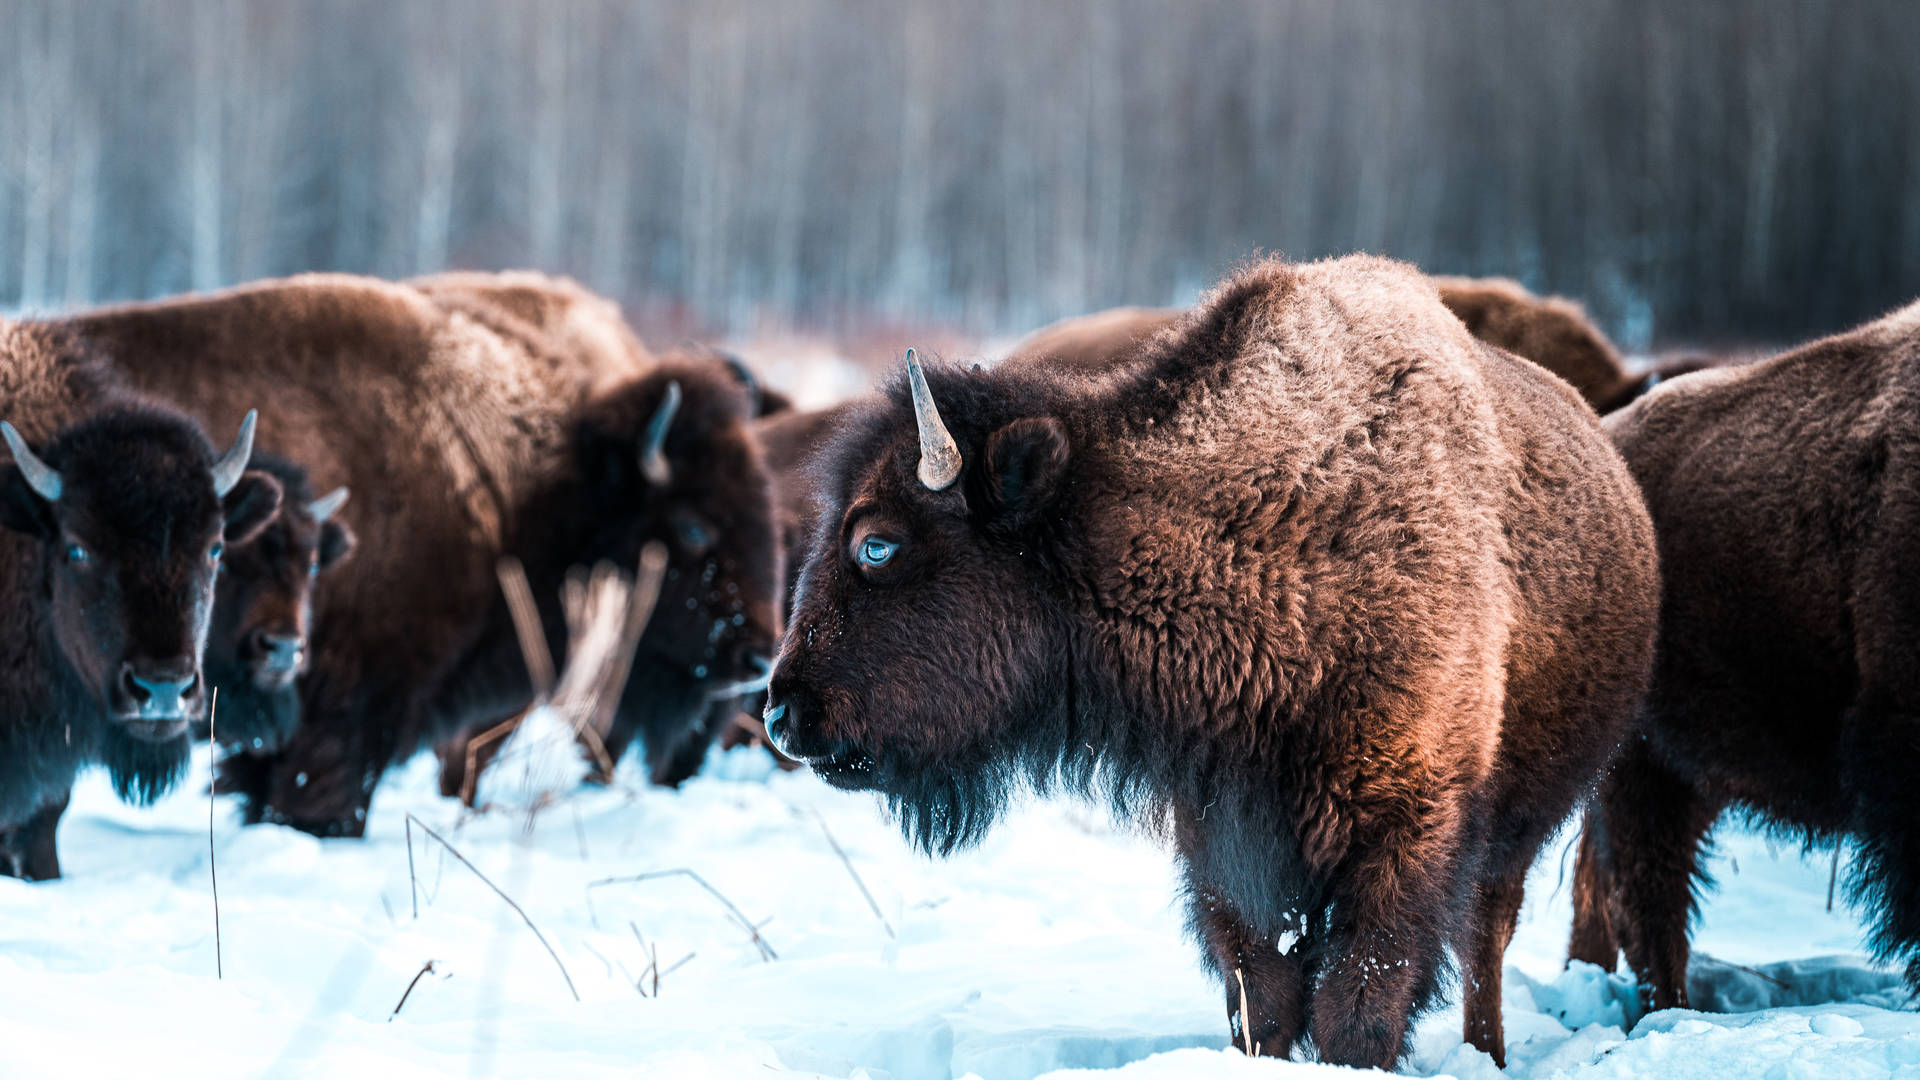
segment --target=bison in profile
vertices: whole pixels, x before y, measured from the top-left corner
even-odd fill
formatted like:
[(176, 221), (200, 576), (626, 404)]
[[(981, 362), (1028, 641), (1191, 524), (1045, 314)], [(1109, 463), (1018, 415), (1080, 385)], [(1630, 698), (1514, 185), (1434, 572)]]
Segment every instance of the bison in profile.
[(28, 329), (0, 327), (7, 362), (0, 374), (0, 410), (43, 439), (37, 449), (10, 423), (0, 424), (12, 460), (0, 473), (0, 719), (0, 873), (39, 880), (60, 875), (53, 835), (77, 768), (90, 761), (106, 765), (122, 797), (145, 802), (170, 786), (186, 763), (191, 723), (204, 715), (209, 700), (201, 663), (214, 601), (216, 571), (227, 546), (244, 544), (274, 517), (282, 494), (272, 477), (246, 471), (254, 427), (250, 413), (233, 448), (219, 455), (195, 422), (173, 411), (119, 395), (98, 367), (73, 370), (57, 362), (60, 344)]
[(908, 379), (853, 415), (821, 466), (820, 519), (769, 693), (768, 735), (837, 787), (880, 791), (919, 846), (943, 853), (979, 839), (1017, 784), (1100, 793), (1133, 818), (1167, 827), (1185, 867), (1192, 926), (1222, 985), (1236, 1043), (1276, 1057), (1308, 1038), (1327, 1062), (1390, 1067), (1403, 1052), (1411, 1018), (1440, 994), (1449, 945), (1466, 964), (1466, 1037), (1501, 1058), (1500, 967), (1535, 853), (1585, 793), (1629, 726), (1650, 665), (1658, 588), (1652, 532), (1634, 485), (1589, 407), (1537, 367), (1473, 339), (1417, 271), (1385, 260), (1357, 257), (1307, 265), (1263, 262), (1241, 272), (1108, 377), (1090, 381), (1031, 364), (976, 371), (909, 363)]
[(1687, 1005), (1688, 922), (1702, 871), (1701, 840), (1724, 809), (1735, 806), (1812, 843), (1849, 843), (1853, 852), (1850, 897), (1873, 923), (1872, 944), (1882, 958), (1905, 963), (1908, 982), (1920, 990), (1920, 800), (1912, 778), (1920, 764), (1920, 432), (1920, 303), (1875, 322), (1757, 364), (1702, 373), (1663, 386), (1606, 422), (1643, 491), (1658, 534), (1664, 584), (1659, 648), (1645, 710), (1644, 734), (1630, 744), (1602, 787), (1577, 860), (1573, 957), (1613, 968), (1620, 947), (1655, 1009)]
[[(107, 357), (113, 375), (220, 428), (237, 421), (236, 401), (257, 401), (279, 449), (308, 469), (320, 490), (345, 485), (354, 490), (361, 545), (317, 597), (308, 672), (300, 685), (301, 724), (281, 749), (228, 758), (222, 781), (246, 798), (250, 813), (323, 834), (359, 835), (373, 789), (388, 765), (476, 720), (495, 720), (525, 704), (527, 681), (516, 652), (494, 648), (511, 639), (494, 567), (512, 540), (550, 528), (583, 542), (581, 550), (548, 549), (565, 566), (626, 545), (637, 530), (657, 533), (673, 547), (660, 607), (699, 622), (699, 638), (684, 643), (685, 623), (656, 618), (641, 645), (633, 686), (649, 685), (641, 666), (700, 707), (680, 722), (697, 727), (707, 695), (759, 677), (777, 625), (777, 556), (754, 528), (721, 531), (703, 510), (707, 461), (752, 480), (758, 459), (737, 454), (706, 457), (709, 439), (728, 445), (748, 437), (738, 428), (697, 431), (693, 418), (709, 415), (689, 384), (685, 415), (654, 431), (669, 377), (641, 352), (613, 306), (556, 282), (551, 306), (487, 305), (483, 281), (425, 289), (345, 275), (310, 275), (202, 295), (110, 308), (22, 327), (59, 333), (78, 352)], [(562, 490), (590, 500), (559, 510), (534, 501)], [(504, 654), (506, 671), (468, 680), (478, 661)], [(509, 275), (513, 296), (538, 290), (537, 275)]]

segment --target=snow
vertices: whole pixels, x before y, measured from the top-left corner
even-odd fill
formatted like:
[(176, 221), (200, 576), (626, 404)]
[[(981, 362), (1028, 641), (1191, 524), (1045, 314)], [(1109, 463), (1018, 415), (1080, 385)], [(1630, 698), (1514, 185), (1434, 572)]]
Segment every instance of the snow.
[[(376, 796), (365, 841), (321, 841), (281, 827), (242, 828), (226, 799), (214, 811), (223, 977), (216, 976), (204, 751), (187, 786), (150, 810), (118, 804), (102, 776), (83, 780), (61, 832), (65, 880), (33, 885), (0, 878), (0, 1074), (9, 1078), (84, 1075), (532, 1077), (561, 1076), (959, 1078), (1302, 1078), (1344, 1074), (1319, 1064), (1249, 1060), (1228, 1048), (1223, 999), (1184, 935), (1169, 856), (1076, 803), (1048, 802), (1020, 808), (977, 850), (937, 863), (910, 852), (870, 797), (835, 792), (805, 773), (779, 774), (759, 751), (735, 750), (678, 793), (645, 788), (626, 770), (612, 789), (568, 789), (530, 813), (499, 780), (488, 790), (515, 808), (468, 816), (438, 794), (431, 759), (396, 770)], [(1537, 866), (1509, 962), (1506, 1005), (1511, 1075), (1530, 1077), (1920, 1077), (1920, 1025), (1894, 979), (1859, 959), (1860, 926), (1844, 909), (1824, 910), (1829, 861), (1731, 826), (1718, 833), (1720, 889), (1705, 904), (1695, 985), (1720, 999), (1776, 1007), (1733, 1015), (1664, 1011), (1632, 1026), (1626, 980), (1591, 968), (1561, 970), (1569, 915), (1564, 840)], [(1475, 1080), (1501, 1075), (1487, 1058), (1460, 1043), (1457, 1004), (1423, 1019), (1404, 1072)], [(553, 948), (566, 974), (515, 911), (425, 833), (432, 828), (518, 904)], [(692, 870), (759, 928), (752, 931), (686, 874), (598, 886), (599, 879)], [(408, 870), (408, 814), (419, 910)]]

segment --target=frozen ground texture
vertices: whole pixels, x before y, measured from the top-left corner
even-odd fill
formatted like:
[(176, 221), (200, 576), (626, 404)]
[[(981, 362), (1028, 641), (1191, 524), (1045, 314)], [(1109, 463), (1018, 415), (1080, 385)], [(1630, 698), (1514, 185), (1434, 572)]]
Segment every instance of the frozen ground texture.
[[(434, 791), (432, 762), (422, 759), (394, 774), (375, 801), (366, 841), (319, 841), (285, 828), (240, 828), (227, 800), (214, 807), (225, 977), (216, 980), (203, 753), (189, 787), (149, 811), (120, 806), (97, 775), (82, 783), (61, 834), (67, 879), (43, 886), (0, 881), (0, 1076), (381, 1077), (798, 1076), (928, 1078), (1124, 1077), (1128, 1080), (1335, 1076), (1322, 1065), (1247, 1060), (1227, 1050), (1221, 998), (1183, 937), (1168, 857), (1074, 804), (1044, 803), (1013, 814), (979, 850), (938, 864), (910, 853), (869, 797), (838, 794), (807, 775), (771, 774), (766, 758), (736, 750), (679, 793), (621, 787), (573, 793), (535, 816), (500, 812), (466, 820)], [(1569, 910), (1558, 847), (1537, 868), (1510, 961), (1506, 1014), (1514, 1075), (1534, 1077), (1920, 1077), (1920, 1021), (1858, 957), (1859, 930), (1845, 909), (1824, 910), (1829, 861), (1733, 828), (1720, 832), (1720, 879), (1697, 940), (1702, 951), (1749, 968), (1804, 957), (1842, 957), (1766, 969), (1780, 984), (1733, 967), (1701, 968), (1726, 999), (1795, 1004), (1736, 1015), (1656, 1013), (1625, 1034), (1620, 987), (1596, 971), (1560, 972)], [(1423, 1021), (1406, 1072), (1476, 1078), (1498, 1075), (1489, 1061), (1459, 1044), (1457, 1007)], [(409, 811), (445, 837), (525, 909), (562, 959), (580, 1000), (527, 926), (474, 875), (414, 829), (418, 917), (410, 893), (405, 826)], [(590, 890), (595, 879), (680, 868), (696, 871), (761, 928), (769, 960), (722, 906), (684, 876)], [(656, 948), (660, 969), (688, 959), (643, 995), (634, 988)], [(876, 914), (828, 841), (828, 829), (874, 896)], [(435, 964), (391, 1021), (401, 994), (429, 959)]]

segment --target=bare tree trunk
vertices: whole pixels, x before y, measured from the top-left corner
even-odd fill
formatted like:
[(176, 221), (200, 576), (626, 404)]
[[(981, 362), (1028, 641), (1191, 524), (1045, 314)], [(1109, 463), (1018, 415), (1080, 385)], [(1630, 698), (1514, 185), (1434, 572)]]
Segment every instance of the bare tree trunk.
[(192, 141), (189, 153), (191, 286), (196, 291), (216, 288), (223, 283), (222, 218), (224, 176), (222, 107), (225, 54), (223, 28), (235, 14), (223, 0), (194, 0), (192, 7), (193, 118)]
[(529, 162), (528, 208), (530, 245), (533, 264), (553, 270), (562, 267), (565, 253), (566, 210), (563, 177), (565, 168), (567, 99), (566, 88), (570, 19), (565, 15), (571, 8), (534, 9), (534, 63), (536, 99)]
[(409, 70), (414, 110), (420, 136), (420, 170), (414, 234), (413, 272), (428, 273), (447, 267), (451, 247), (457, 156), (462, 125), (462, 55), (456, 43), (461, 32), (457, 26), (440, 27), (437, 44), (439, 48), (421, 57), (421, 62)]

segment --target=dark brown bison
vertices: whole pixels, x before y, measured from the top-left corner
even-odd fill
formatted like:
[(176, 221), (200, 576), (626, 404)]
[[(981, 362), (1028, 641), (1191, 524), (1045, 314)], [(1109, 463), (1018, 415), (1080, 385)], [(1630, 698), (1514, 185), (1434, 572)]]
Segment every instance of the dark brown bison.
[[(1603, 413), (1622, 407), (1661, 381), (1707, 366), (1702, 358), (1685, 358), (1638, 373), (1630, 372), (1614, 345), (1575, 302), (1554, 296), (1538, 297), (1510, 279), (1434, 277), (1442, 302), (1479, 338), (1539, 364), (1571, 384), (1590, 404)], [(1057, 322), (1020, 341), (1007, 362), (1040, 364), (1092, 373), (1141, 350), (1145, 342), (1180, 320), (1182, 309), (1122, 307)]]
[(1186, 870), (1193, 928), (1223, 985), (1235, 1041), (1258, 1054), (1283, 1055), (1307, 1037), (1326, 1061), (1388, 1067), (1402, 1054), (1411, 1017), (1438, 996), (1449, 944), (1467, 965), (1466, 1037), (1501, 1057), (1500, 966), (1533, 856), (1591, 785), (1631, 721), (1650, 663), (1657, 591), (1652, 533), (1636, 490), (1589, 408), (1537, 367), (1472, 339), (1416, 271), (1382, 259), (1356, 257), (1302, 266), (1261, 262), (1221, 285), (1193, 314), (1108, 378), (1090, 381), (1023, 364), (983, 371), (919, 369), (853, 418), (822, 462), (821, 516), (769, 693), (768, 734), (837, 787), (880, 791), (920, 847), (942, 853), (979, 839), (1016, 785), (1098, 792), (1133, 818), (1167, 825)]
[(285, 459), (257, 452), (250, 467), (273, 476), (285, 494), (277, 518), (245, 544), (230, 545), (222, 564), (205, 661), (207, 678), (219, 695), (212, 733), (231, 750), (265, 750), (281, 745), (299, 722), (297, 683), (308, 667), (314, 592), (320, 578), (350, 555), (356, 541), (353, 532), (338, 515), (350, 494), (344, 486), (316, 498), (305, 470)]
[(122, 798), (144, 802), (168, 788), (185, 765), (191, 725), (208, 707), (202, 659), (214, 598), (216, 572), (227, 545), (243, 544), (274, 517), (281, 491), (271, 478), (245, 471), (254, 429), (250, 415), (233, 449), (218, 455), (196, 423), (173, 411), (118, 395), (99, 367), (59, 364), (60, 344), (47, 335), (22, 327), (0, 327), (0, 410), (41, 440), (37, 449), (9, 423), (0, 426), (11, 460), (0, 477), (0, 718), (0, 873), (38, 880), (60, 875), (53, 834), (77, 767), (91, 761), (106, 765)]
[(1908, 981), (1920, 989), (1920, 801), (1911, 778), (1920, 766), (1920, 419), (1920, 303), (1878, 321), (1758, 364), (1693, 375), (1658, 389), (1606, 423), (1644, 492), (1659, 538), (1665, 583), (1659, 649), (1645, 711), (1645, 734), (1628, 745), (1603, 786), (1578, 859), (1573, 957), (1613, 968), (1619, 945), (1655, 1008), (1687, 1005), (1688, 926), (1697, 886), (1702, 885), (1701, 838), (1730, 805), (1810, 842), (1852, 845), (1851, 897), (1874, 924), (1872, 945), (1882, 958), (1905, 963)]
[(1568, 382), (1602, 414), (1621, 408), (1666, 379), (1703, 368), (1705, 362), (1694, 357), (1636, 373), (1629, 371), (1617, 348), (1588, 317), (1579, 303), (1557, 296), (1539, 297), (1509, 278), (1435, 277), (1442, 300), (1476, 337), (1539, 363)]
[(586, 289), (573, 280), (532, 271), (451, 271), (409, 279), (407, 283), (444, 309), (471, 318), (504, 337), (526, 343), (530, 349), (585, 374), (591, 391), (606, 391), (650, 369), (657, 360), (623, 319), (617, 304)]
[(1087, 315), (1060, 320), (1031, 334), (1016, 344), (1006, 363), (1039, 363), (1072, 370), (1099, 371), (1162, 331), (1179, 323), (1186, 311), (1178, 308), (1117, 307)]
[[(473, 721), (514, 712), (506, 698), (527, 686), (517, 655), (495, 647), (512, 636), (504, 620), (494, 564), (512, 541), (546, 531), (582, 539), (580, 551), (546, 550), (566, 565), (589, 561), (623, 531), (665, 529), (677, 545), (661, 603), (701, 622), (698, 640), (681, 640), (686, 623), (655, 619), (636, 663), (686, 664), (659, 677), (691, 698), (750, 678), (754, 655), (771, 649), (776, 576), (770, 544), (757, 551), (754, 530), (703, 531), (703, 478), (709, 438), (727, 442), (730, 434), (696, 432), (691, 418), (707, 414), (690, 386), (683, 418), (669, 422), (664, 442), (653, 431), (668, 378), (623, 372), (625, 345), (587, 355), (562, 347), (566, 341), (630, 341), (623, 322), (591, 334), (578, 321), (619, 316), (605, 303), (566, 306), (575, 327), (563, 336), (518, 317), (402, 285), (342, 275), (310, 275), (205, 295), (106, 309), (42, 324), (109, 362), (132, 385), (221, 427), (237, 419), (232, 401), (256, 399), (279, 448), (309, 469), (318, 488), (352, 487), (361, 544), (317, 598), (309, 672), (301, 683), (301, 725), (278, 752), (228, 758), (224, 780), (248, 799), (249, 811), (320, 833), (359, 835), (372, 790), (387, 765)], [(753, 457), (712, 459), (752, 479)], [(468, 678), (479, 658), (503, 656), (502, 668)], [(587, 501), (563, 507), (552, 499), (571, 490)], [(636, 476), (648, 475), (651, 495), (642, 503)]]
[[(641, 485), (586, 495), (569, 488), (538, 495), (536, 501), (593, 505), (609, 501), (638, 507), (633, 523), (616, 541), (598, 537), (590, 548), (595, 557), (630, 566), (648, 540), (661, 540), (677, 551), (712, 560), (701, 576), (718, 582), (690, 605), (676, 588), (668, 602), (656, 605), (647, 640), (678, 654), (642, 656), (606, 735), (582, 739), (596, 784), (612, 781), (605, 767), (617, 763), (638, 739), (642, 743), (649, 782), (676, 787), (697, 773), (712, 745), (749, 705), (756, 718), (779, 625), (783, 557), (790, 529), (783, 461), (762, 454), (760, 432), (793, 416), (785, 399), (764, 390), (743, 360), (720, 351), (699, 349), (670, 355), (650, 380), (658, 387), (676, 383), (674, 407), (682, 418), (661, 431), (676, 430), (674, 456), (692, 466), (672, 491)], [(436, 748), (441, 760), (440, 791), (472, 802), (479, 778), (502, 746), (495, 730), (508, 713), (475, 722)], [(510, 549), (536, 566), (556, 566), (546, 550), (558, 544), (585, 553), (580, 540), (535, 529)], [(545, 612), (548, 647), (563, 657), (567, 639), (558, 605)], [(605, 438), (591, 416), (582, 427), (583, 455)], [(558, 596), (559, 576), (551, 572), (532, 584), (537, 597)], [(752, 596), (773, 596), (772, 604), (751, 604)], [(510, 644), (503, 638), (494, 644), (503, 654)], [(757, 421), (771, 408), (780, 415)]]

